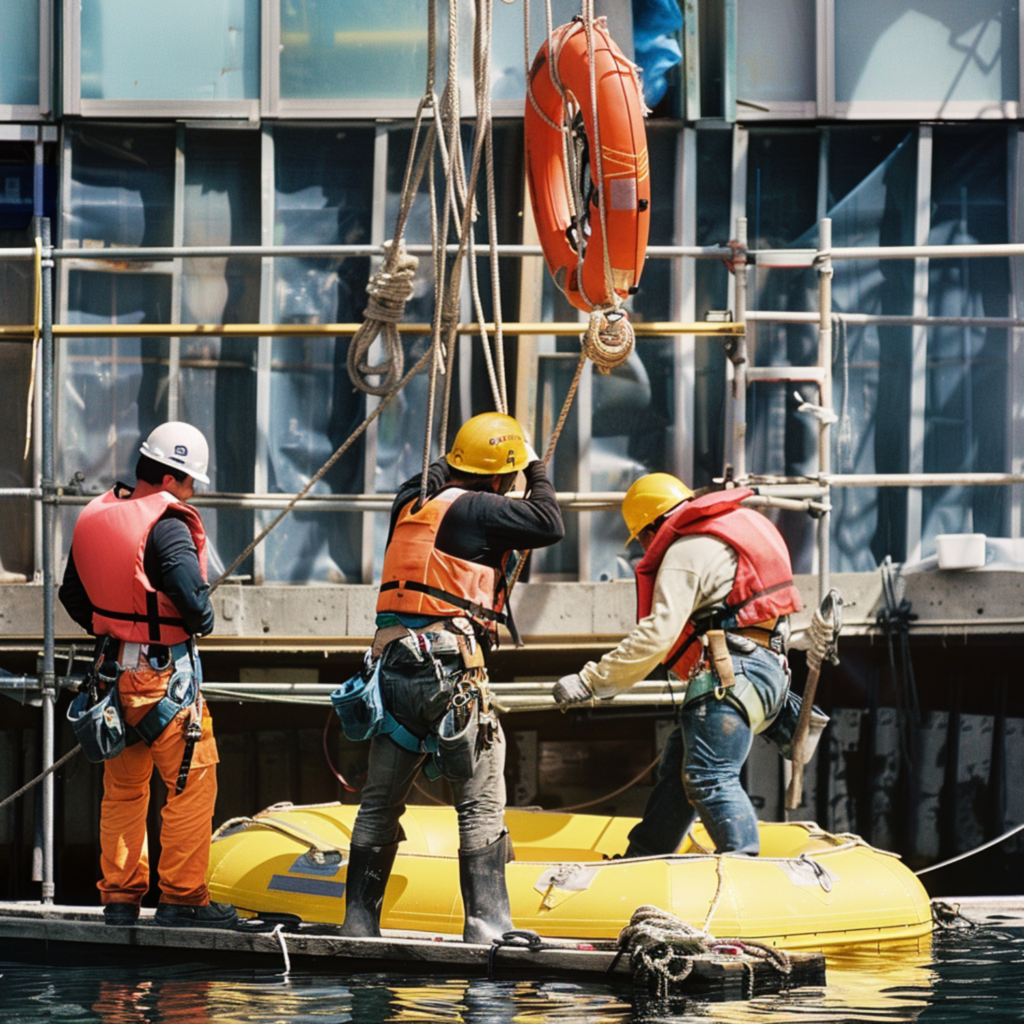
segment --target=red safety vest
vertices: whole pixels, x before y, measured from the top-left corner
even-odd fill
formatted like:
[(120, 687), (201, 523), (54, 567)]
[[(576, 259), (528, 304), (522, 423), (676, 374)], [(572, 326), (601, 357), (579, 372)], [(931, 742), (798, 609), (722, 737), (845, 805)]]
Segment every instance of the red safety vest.
[[(665, 521), (636, 569), (638, 622), (650, 614), (657, 574), (666, 551), (680, 536), (707, 535), (719, 538), (736, 551), (738, 562), (734, 584), (720, 618), (724, 625), (741, 628), (799, 611), (803, 603), (793, 581), (789, 553), (782, 535), (767, 518), (753, 510), (740, 507), (740, 502), (754, 493), (750, 489), (738, 488), (709, 494), (685, 503)], [(702, 648), (692, 620), (688, 620), (679, 637), (662, 662), (684, 678), (700, 658)]]
[(154, 588), (144, 571), (144, 556), (147, 539), (155, 523), (170, 509), (185, 522), (196, 546), (202, 578), (207, 580), (206, 533), (199, 513), (164, 490), (138, 498), (118, 498), (113, 490), (90, 502), (81, 513), (73, 533), (74, 560), (80, 578), (93, 607), (93, 631), (97, 636), (108, 635), (127, 642), (156, 643), (170, 646), (188, 639), (180, 614), (169, 598)]
[(466, 614), (493, 631), (496, 622), (506, 622), (506, 617), (501, 611), (504, 601), (503, 570), (481, 565), (437, 550), (436, 540), (442, 521), (456, 499), (469, 492), (457, 487), (447, 487), (428, 500), (420, 510), (415, 510), (417, 499), (409, 502), (400, 513), (385, 554), (377, 611), (443, 617)]

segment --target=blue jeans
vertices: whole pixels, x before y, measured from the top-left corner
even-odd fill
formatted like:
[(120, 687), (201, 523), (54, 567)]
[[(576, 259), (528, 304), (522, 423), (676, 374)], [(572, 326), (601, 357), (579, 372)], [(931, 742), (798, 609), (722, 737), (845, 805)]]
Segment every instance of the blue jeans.
[[(664, 856), (677, 851), (697, 813), (720, 853), (733, 852), (756, 856), (760, 848), (756, 813), (738, 778), (751, 748), (753, 734), (744, 712), (727, 699), (717, 700), (712, 694), (685, 705), (679, 716), (679, 726), (670, 733), (658, 768), (656, 784), (649, 797), (642, 820), (630, 832), (627, 856)], [(776, 713), (788, 692), (788, 676), (779, 658), (759, 648), (749, 655), (732, 654), (737, 679), (743, 674), (753, 683), (769, 718)]]
[[(381, 683), (384, 705), (400, 723), (421, 739), (436, 729), (446, 710), (463, 662), (451, 635), (440, 631), (424, 633), (434, 643), (430, 656), (417, 656), (415, 642), (393, 641), (382, 654)], [(370, 740), (368, 773), (352, 834), (352, 844), (362, 846), (385, 846), (404, 838), (399, 822), (416, 778), (428, 755), (404, 749), (383, 734)], [(504, 770), (506, 747), (500, 725), (491, 747), (481, 752), (472, 779), (451, 782), (460, 835), (460, 849), (467, 852), (488, 846), (504, 832), (505, 785)]]

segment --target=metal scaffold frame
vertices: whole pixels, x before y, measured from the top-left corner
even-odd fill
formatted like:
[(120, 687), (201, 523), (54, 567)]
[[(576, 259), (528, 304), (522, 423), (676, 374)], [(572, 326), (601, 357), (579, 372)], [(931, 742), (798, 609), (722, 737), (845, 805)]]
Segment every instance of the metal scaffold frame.
[[(858, 259), (911, 259), (1024, 256), (1024, 244), (831, 248), (831, 220), (820, 220), (818, 250), (747, 251), (745, 219), (737, 220), (737, 241), (731, 246), (656, 246), (647, 255), (657, 259), (714, 258), (730, 260), (736, 277), (733, 321), (636, 323), (636, 335), (670, 339), (685, 335), (719, 336), (730, 342), (727, 382), (730, 413), (726, 452), (737, 484), (750, 478), (746, 463), (746, 397), (752, 384), (771, 381), (812, 383), (818, 388), (819, 400), (810, 410), (818, 416), (818, 472), (815, 477), (758, 484), (757, 504), (816, 512), (819, 596), (829, 593), (830, 488), (839, 487), (1007, 486), (1024, 484), (1024, 474), (995, 473), (832, 474), (830, 458), (832, 410), (832, 325), (837, 316), (853, 324), (940, 326), (952, 324), (1022, 329), (1024, 319), (834, 314), (831, 308), (831, 283), (834, 261)], [(55, 260), (147, 260), (239, 255), (278, 256), (384, 255), (382, 245), (111, 248), (92, 250), (53, 248), (50, 220), (42, 215), (41, 189), (37, 189), (34, 224), (37, 247), (0, 249), (0, 258), (36, 260), (36, 316), (34, 324), (0, 327), (0, 341), (25, 341), (41, 347), (39, 424), (42, 469), (37, 487), (0, 489), (0, 499), (29, 498), (41, 504), (42, 579), (44, 616), (42, 673), (39, 682), (43, 698), (42, 765), (44, 772), (54, 766), (55, 706), (59, 688), (55, 670), (55, 522), (58, 505), (84, 505), (91, 497), (71, 494), (55, 483), (55, 338), (94, 336), (168, 337), (207, 336), (271, 337), (355, 334), (359, 324), (239, 324), (57, 325), (53, 324)], [(816, 268), (819, 280), (817, 313), (746, 311), (747, 273), (752, 257), (759, 266)], [(761, 322), (818, 323), (818, 365), (811, 367), (752, 367), (747, 364), (746, 325)], [(54, 777), (51, 772), (42, 782), (43, 852), (42, 903), (53, 903), (53, 817)], [(304, 509), (367, 512), (388, 511), (391, 496), (366, 493), (310, 497), (303, 502)], [(200, 495), (194, 504), (214, 508), (276, 509), (286, 506), (293, 495), (248, 493)], [(563, 493), (557, 495), (563, 508), (580, 512), (619, 507), (623, 493)], [(505, 334), (580, 334), (581, 324), (505, 323)], [(539, 246), (497, 245), (497, 254), (506, 257), (540, 256)], [(429, 334), (430, 324), (403, 324), (401, 331)], [(476, 333), (479, 325), (463, 324), (458, 333)], [(476, 247), (476, 257), (489, 258), (490, 247)], [(37, 171), (41, 171), (42, 142), (37, 143)], [(429, 246), (409, 246), (410, 253), (429, 252)], [(645, 704), (660, 699), (653, 695), (644, 695)]]

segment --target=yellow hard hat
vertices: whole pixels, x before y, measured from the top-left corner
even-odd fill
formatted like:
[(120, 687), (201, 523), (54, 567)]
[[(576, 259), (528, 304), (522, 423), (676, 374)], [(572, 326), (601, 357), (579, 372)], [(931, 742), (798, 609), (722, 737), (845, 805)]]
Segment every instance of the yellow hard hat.
[(529, 460), (523, 429), (513, 417), (497, 412), (489, 412), (474, 416), (463, 424), (456, 436), (446, 459), (450, 466), (460, 472), (485, 475), (506, 474), (525, 468)]
[(642, 477), (632, 484), (624, 497), (621, 511), (630, 535), (627, 544), (633, 541), (641, 531), (661, 516), (683, 502), (694, 497), (693, 491), (673, 475), (664, 473), (653, 473)]

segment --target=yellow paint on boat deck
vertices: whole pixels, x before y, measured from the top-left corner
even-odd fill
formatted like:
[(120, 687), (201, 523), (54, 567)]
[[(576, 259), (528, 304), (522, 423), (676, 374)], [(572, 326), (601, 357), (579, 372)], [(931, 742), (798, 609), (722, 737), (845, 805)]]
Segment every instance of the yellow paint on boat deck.
[[(769, 942), (789, 950), (855, 946), (919, 945), (933, 930), (929, 897), (918, 879), (897, 857), (875, 849), (853, 836), (828, 834), (812, 823), (760, 824), (761, 857), (713, 856), (700, 850), (712, 844), (700, 826), (674, 857), (631, 860), (607, 859), (624, 850), (635, 818), (541, 812), (509, 808), (505, 815), (517, 857), (506, 869), (515, 926), (549, 937), (614, 940), (638, 906), (653, 904), (714, 935)], [(209, 875), (211, 897), (250, 912), (298, 914), (304, 921), (339, 924), (345, 919), (344, 883), (356, 805), (327, 804), (303, 807), (275, 806), (242, 824), (220, 830), (213, 842)], [(401, 819), (405, 834), (386, 892), (381, 925), (385, 928), (461, 935), (463, 911), (459, 889), (457, 820), (453, 808), (414, 806)], [(343, 856), (323, 857), (309, 850), (338, 850)]]

